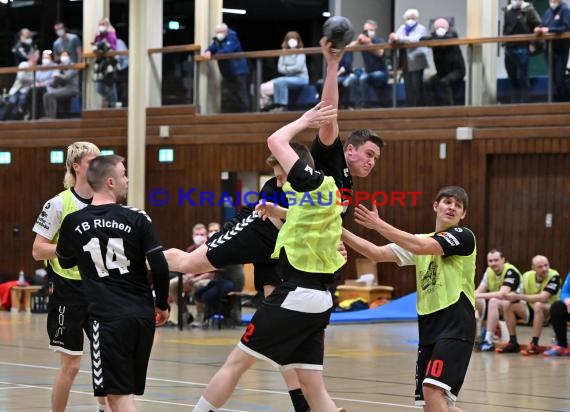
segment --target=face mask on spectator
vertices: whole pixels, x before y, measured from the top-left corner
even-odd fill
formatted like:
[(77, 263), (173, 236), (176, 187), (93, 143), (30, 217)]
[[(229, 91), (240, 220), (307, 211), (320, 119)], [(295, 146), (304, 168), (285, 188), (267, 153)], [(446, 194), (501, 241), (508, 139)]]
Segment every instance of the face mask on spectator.
[(519, 7), (521, 5), (522, 1), (523, 0), (511, 0), (511, 5), (515, 8)]
[(100, 25), (99, 28), (99, 32), (102, 33), (106, 33), (107, 31), (107, 27), (104, 25)]
[(411, 27), (415, 25), (416, 24), (416, 20), (414, 19), (406, 19), (405, 24), (407, 27)]
[(444, 28), (440, 27), (435, 30), (436, 35), (439, 37), (444, 37), (447, 32), (448, 31)]
[(224, 40), (226, 36), (224, 33), (216, 33), (216, 38), (220, 41)]
[(22, 42), (26, 44), (31, 45), (33, 40), (31, 39), (33, 38), (25, 38), (27, 39), (23, 39)]
[(551, 2), (549, 3), (551, 8), (554, 9), (556, 9), (559, 5), (560, 3)]
[(287, 43), (289, 47), (290, 48), (294, 49), (295, 48), (298, 46), (298, 41), (296, 39), (292, 38), (290, 39), (289, 39)]
[(194, 235), (193, 237), (193, 241), (195, 245), (199, 246), (206, 242), (206, 236), (202, 235)]
[(60, 37), (62, 37), (65, 33), (65, 29), (58, 29), (57, 31), (56, 29), (56, 34)]
[(372, 39), (373, 38), (375, 37), (375, 31), (373, 30), (368, 30), (367, 32), (367, 36)]
[(66, 65), (70, 63), (70, 57), (68, 56), (61, 56), (60, 59), (61, 64)]
[(43, 57), (42, 59), (42, 63), (43, 65), (47, 65), (51, 63), (52, 61), (50, 57)]

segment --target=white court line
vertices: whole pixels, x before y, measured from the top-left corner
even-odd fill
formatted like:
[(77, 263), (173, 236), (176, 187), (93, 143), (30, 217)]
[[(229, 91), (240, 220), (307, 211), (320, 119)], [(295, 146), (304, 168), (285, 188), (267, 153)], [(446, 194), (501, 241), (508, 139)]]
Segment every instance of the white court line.
[[(20, 384), (12, 382), (6, 382), (0, 381), (0, 384), (14, 385), (13, 387), (5, 388), (3, 389), (26, 389), (28, 388), (46, 390), (51, 391), (51, 387), (40, 386), (24, 384)], [(165, 401), (161, 401), (141, 398), (135, 397), (136, 402), (141, 402), (154, 403), (166, 405), (183, 406), (192, 407), (197, 406), (194, 404), (180, 403)], [(73, 390), (69, 392), (76, 394), (85, 395), (90, 397), (94, 397), (92, 392), (88, 392)], [(235, 412), (249, 412), (244, 410), (224, 409), (220, 409), (220, 411)]]
[[(421, 407), (403, 404), (361, 400), (359, 399), (348, 398), (332, 397), (333, 400), (343, 401), (371, 405), (393, 406), (413, 409), (421, 409)], [(147, 377), (147, 381), (152, 381), (166, 383), (172, 383), (197, 386), (202, 387), (207, 387), (206, 383), (187, 381), (166, 379)], [(59, 370), (59, 367), (42, 366), (19, 363), (4, 362), (0, 361), (0, 365), (25, 367), (29, 368), (55, 370)], [(236, 390), (261, 393), (283, 395), (288, 395), (288, 393), (283, 391), (267, 390), (248, 388), (236, 387)], [(191, 404), (175, 403), (165, 401), (153, 400), (146, 398), (136, 398), (137, 401), (169, 405), (184, 406), (195, 406)], [(42, 389), (51, 390), (51, 387), (48, 388), (40, 386), (28, 385), (9, 382), (4, 382), (0, 381), (0, 384), (6, 384), (17, 385), (21, 387), (39, 388)], [(84, 394), (92, 396), (92, 392), (73, 391), (72, 389), (71, 393)], [(235, 412), (246, 412), (248, 411), (243, 411), (227, 409), (222, 409), (220, 410)], [(79, 372), (91, 374), (91, 371), (80, 370)]]

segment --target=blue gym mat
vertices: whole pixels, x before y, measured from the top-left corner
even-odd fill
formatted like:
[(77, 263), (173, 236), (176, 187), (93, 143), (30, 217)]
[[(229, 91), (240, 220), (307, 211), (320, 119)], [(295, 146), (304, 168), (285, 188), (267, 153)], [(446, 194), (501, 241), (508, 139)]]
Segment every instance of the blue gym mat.
[[(383, 322), (406, 321), (417, 321), (416, 302), (416, 292), (394, 300), (380, 307), (358, 311), (344, 312), (336, 312), (332, 313), (330, 323), (340, 324), (343, 323), (370, 323)], [(242, 314), (242, 323), (248, 324), (254, 314)]]

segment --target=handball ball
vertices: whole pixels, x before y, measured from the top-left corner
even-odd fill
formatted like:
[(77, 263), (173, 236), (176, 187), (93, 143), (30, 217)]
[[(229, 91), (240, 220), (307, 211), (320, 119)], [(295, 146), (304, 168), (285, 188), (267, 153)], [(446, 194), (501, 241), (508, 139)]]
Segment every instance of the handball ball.
[(352, 23), (346, 17), (340, 16), (334, 16), (327, 19), (323, 26), (323, 35), (326, 36), (331, 43), (333, 48), (337, 49), (341, 49), (349, 44), (352, 40), (354, 36), (354, 31)]

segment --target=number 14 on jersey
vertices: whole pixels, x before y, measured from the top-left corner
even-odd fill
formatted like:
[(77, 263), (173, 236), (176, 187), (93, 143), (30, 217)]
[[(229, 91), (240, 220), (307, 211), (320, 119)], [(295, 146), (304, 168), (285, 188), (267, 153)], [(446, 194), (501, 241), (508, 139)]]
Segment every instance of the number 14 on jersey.
[(99, 277), (104, 277), (109, 276), (109, 270), (118, 269), (120, 274), (124, 274), (129, 272), (128, 268), (130, 261), (125, 257), (123, 238), (109, 238), (107, 246), (105, 263), (103, 260), (103, 256), (101, 250), (99, 238), (92, 238), (88, 243), (83, 246), (83, 250), (89, 253), (98, 273)]

